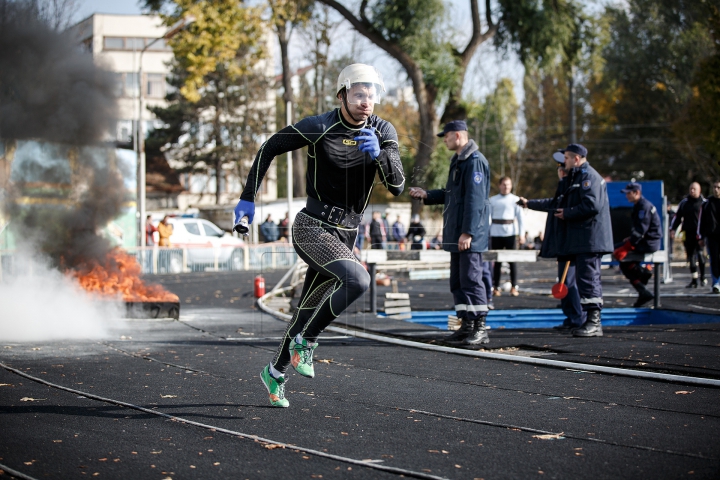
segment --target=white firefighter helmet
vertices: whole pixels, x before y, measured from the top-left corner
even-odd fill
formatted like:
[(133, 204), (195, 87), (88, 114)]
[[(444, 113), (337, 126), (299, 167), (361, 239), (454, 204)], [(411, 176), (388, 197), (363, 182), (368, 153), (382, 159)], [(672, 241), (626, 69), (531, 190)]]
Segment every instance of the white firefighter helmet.
[[(352, 86), (356, 84), (363, 84), (369, 86), (374, 86), (373, 103), (380, 103), (381, 93), (385, 92), (384, 83), (380, 74), (374, 67), (360, 63), (347, 66), (341, 72), (337, 81), (337, 85), (336, 94), (345, 88), (347, 92), (350, 92)], [(353, 103), (351, 98), (346, 99), (351, 103)]]

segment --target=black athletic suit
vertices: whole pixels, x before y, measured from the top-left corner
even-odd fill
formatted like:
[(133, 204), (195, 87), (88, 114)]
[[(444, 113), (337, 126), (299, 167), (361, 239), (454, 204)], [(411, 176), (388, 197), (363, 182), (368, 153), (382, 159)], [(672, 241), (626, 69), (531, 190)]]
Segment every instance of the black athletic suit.
[[(671, 225), (670, 230), (675, 231), (682, 223), (682, 228), (685, 233), (684, 247), (685, 247), (691, 275), (693, 279), (698, 279), (698, 267), (701, 281), (704, 277), (705, 271), (705, 260), (703, 250), (699, 245), (697, 237), (698, 229), (698, 221), (704, 200), (702, 196), (695, 198), (688, 195), (678, 204), (678, 208)], [(697, 264), (694, 262), (697, 257)]]
[[(371, 280), (369, 275), (353, 254), (353, 248), (358, 231), (357, 226), (367, 205), (377, 175), (392, 194), (398, 196), (404, 189), (404, 177), (398, 147), (397, 133), (391, 124), (372, 114), (362, 126), (355, 127), (347, 123), (337, 109), (321, 115), (306, 118), (295, 124), (282, 129), (263, 144), (255, 159), (241, 199), (253, 201), (264, 176), (275, 156), (308, 146), (308, 161), (306, 179), (306, 190), (309, 198), (307, 207), (298, 213), (292, 227), (292, 241), (298, 256), (309, 265), (298, 307), (273, 360), (273, 366), (283, 374), (290, 365), (289, 341), (299, 333), (310, 342), (314, 342), (322, 331), (343, 311), (366, 291)], [(371, 128), (378, 137), (381, 151), (376, 159), (358, 150), (358, 142), (353, 139), (362, 135), (360, 128)], [(329, 219), (322, 214), (312, 213), (319, 206), (333, 212)], [(351, 218), (354, 226), (342, 225), (338, 218)]]

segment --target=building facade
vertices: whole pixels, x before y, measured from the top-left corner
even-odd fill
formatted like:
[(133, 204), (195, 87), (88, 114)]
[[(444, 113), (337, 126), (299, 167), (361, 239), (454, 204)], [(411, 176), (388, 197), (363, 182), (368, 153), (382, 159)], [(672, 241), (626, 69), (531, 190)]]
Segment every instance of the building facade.
[[(97, 13), (70, 27), (82, 49), (92, 55), (96, 63), (115, 75), (119, 114), (112, 140), (128, 148), (137, 148), (133, 143), (139, 117), (145, 133), (159, 126), (149, 107), (167, 107), (165, 97), (170, 87), (165, 80), (170, 74), (170, 63), (173, 58), (172, 50), (163, 39), (168, 29), (157, 15), (122, 15)], [(180, 209), (215, 204), (217, 184), (215, 174), (195, 173), (183, 173), (178, 178), (183, 190), (180, 194), (176, 191), (165, 194), (157, 189), (147, 188), (147, 210)], [(230, 168), (222, 174), (220, 204), (235, 204), (241, 192), (241, 179)], [(277, 199), (277, 186), (276, 169), (273, 164), (267, 174), (262, 190), (263, 197), (267, 202)], [(259, 67), (271, 78), (274, 73), (273, 38), (270, 31), (266, 34), (270, 55)], [(269, 88), (267, 98), (258, 100), (267, 105), (268, 117), (272, 122), (267, 131), (275, 131), (275, 92)], [(181, 164), (181, 159), (172, 157), (172, 150), (166, 153), (169, 166)], [(139, 77), (141, 56), (142, 60), (142, 78)], [(140, 113), (140, 94), (144, 107)], [(145, 52), (140, 54), (147, 45)]]

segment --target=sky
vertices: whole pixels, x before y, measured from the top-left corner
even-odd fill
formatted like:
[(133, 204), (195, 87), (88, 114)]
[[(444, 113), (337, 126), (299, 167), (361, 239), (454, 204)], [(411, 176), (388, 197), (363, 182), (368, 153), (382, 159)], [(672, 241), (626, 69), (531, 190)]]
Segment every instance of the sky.
[(124, 14), (142, 14), (141, 10), (138, 4), (138, 0), (81, 0), (78, 2), (80, 7), (74, 18), (77, 22), (84, 19), (95, 13)]

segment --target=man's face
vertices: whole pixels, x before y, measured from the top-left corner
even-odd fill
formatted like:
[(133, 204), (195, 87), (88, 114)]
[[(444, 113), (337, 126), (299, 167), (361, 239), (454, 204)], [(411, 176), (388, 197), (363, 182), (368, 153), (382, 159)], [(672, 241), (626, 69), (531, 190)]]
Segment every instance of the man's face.
[(700, 185), (697, 183), (692, 183), (689, 190), (689, 193), (692, 198), (699, 198), (700, 194)]
[(459, 136), (460, 136), (459, 132), (454, 131), (452, 132), (448, 132), (444, 135), (443, 140), (445, 144), (449, 150), (453, 151), (457, 150), (459, 143)]
[(717, 198), (720, 198), (720, 182), (715, 182), (713, 185), (714, 196)]
[(580, 157), (576, 154), (575, 153), (566, 151), (567, 152), (564, 152), (565, 163), (565, 167), (569, 169), (574, 168), (579, 165), (580, 159)]
[(512, 181), (508, 179), (504, 179), (499, 185), (499, 190), (500, 194), (505, 195), (509, 194), (511, 192), (512, 188)]
[(346, 92), (347, 98), (347, 107), (342, 101), (342, 107), (348, 109), (350, 114), (356, 119), (364, 122), (373, 112), (376, 99), (376, 89), (374, 85), (367, 86), (362, 84), (355, 84)]
[(631, 203), (635, 203), (639, 200), (641, 196), (641, 192), (637, 191), (629, 191), (625, 193), (626, 197), (627, 200)]

